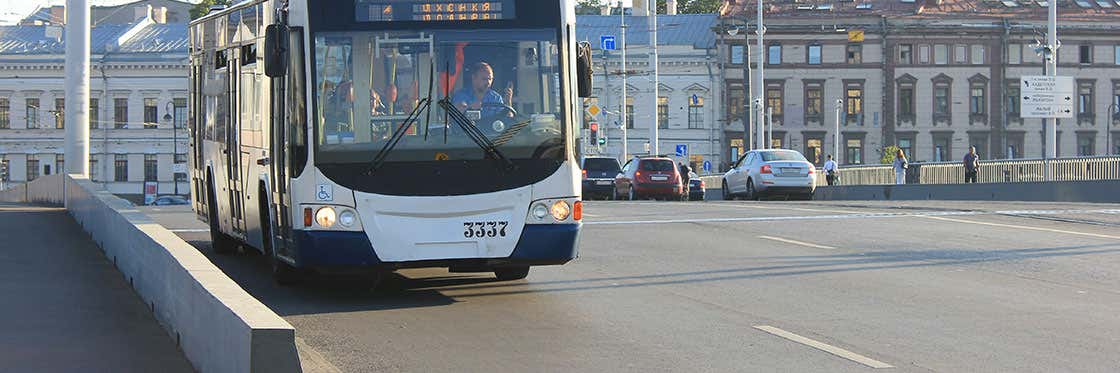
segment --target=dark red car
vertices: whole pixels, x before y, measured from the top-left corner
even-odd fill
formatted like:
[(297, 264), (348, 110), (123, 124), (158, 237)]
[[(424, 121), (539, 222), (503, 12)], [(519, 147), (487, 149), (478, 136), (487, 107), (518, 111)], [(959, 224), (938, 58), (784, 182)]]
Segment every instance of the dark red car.
[(671, 159), (663, 157), (647, 157), (632, 159), (623, 166), (622, 171), (615, 177), (615, 191), (614, 195), (616, 199), (626, 198), (632, 200), (654, 198), (658, 199), (677, 200), (682, 197), (682, 190), (681, 179), (675, 163)]

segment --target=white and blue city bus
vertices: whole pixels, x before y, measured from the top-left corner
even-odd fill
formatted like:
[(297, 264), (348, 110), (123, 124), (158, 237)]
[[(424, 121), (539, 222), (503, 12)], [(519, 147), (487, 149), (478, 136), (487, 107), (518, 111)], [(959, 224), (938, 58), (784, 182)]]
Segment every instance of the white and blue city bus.
[(454, 271), (493, 271), (500, 280), (526, 278), (530, 266), (563, 264), (576, 257), (581, 221), (580, 180), (575, 143), (578, 98), (590, 92), (589, 47), (574, 40), (574, 0), (268, 0), (243, 2), (213, 11), (191, 23), (191, 173), (194, 210), (209, 226), (215, 252), (227, 254), (243, 244), (269, 256), (276, 281), (290, 284), (306, 271), (380, 273), (401, 268), (446, 267)]

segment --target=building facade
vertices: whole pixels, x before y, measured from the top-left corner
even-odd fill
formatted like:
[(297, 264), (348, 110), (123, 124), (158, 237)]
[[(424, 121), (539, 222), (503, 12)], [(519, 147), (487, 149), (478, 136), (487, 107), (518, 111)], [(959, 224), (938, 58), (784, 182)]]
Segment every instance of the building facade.
[[(743, 59), (749, 57), (754, 69), (759, 51), (764, 59), (764, 102), (774, 113), (774, 145), (801, 151), (817, 164), (834, 152), (837, 114), (839, 108), (839, 162), (846, 164), (878, 163), (885, 146), (899, 146), (915, 161), (956, 161), (975, 145), (982, 158), (1042, 158), (1045, 135), (1042, 119), (1020, 118), (1019, 77), (1043, 74), (1043, 61), (1031, 46), (1045, 37), (1046, 9), (1039, 2), (962, 0), (924, 1), (877, 0), (860, 2), (807, 1), (766, 4), (764, 48), (760, 52), (754, 34), (755, 3), (726, 3), (717, 31), (725, 41), (720, 48), (727, 78), (729, 129), (725, 130), (727, 153), (740, 152), (744, 92)], [(1120, 99), (1120, 7), (1087, 2), (1061, 2), (1058, 75), (1075, 77), (1075, 118), (1058, 121), (1058, 153), (1060, 157), (1120, 154), (1120, 140), (1115, 136), (1120, 119), (1115, 115)]]
[[(579, 41), (588, 41), (592, 44), (594, 65), (594, 97), (585, 101), (581, 149), (587, 155), (606, 155), (622, 158), (624, 154), (651, 154), (647, 145), (651, 136), (651, 126), (659, 125), (659, 146), (651, 153), (672, 155), (678, 160), (687, 162), (699, 173), (706, 161), (716, 169), (723, 159), (720, 128), (721, 98), (720, 66), (715, 35), (711, 31), (718, 21), (715, 14), (658, 15), (658, 85), (655, 93), (650, 77), (648, 17), (627, 15), (626, 66), (621, 65), (621, 16), (617, 15), (581, 15), (577, 17), (577, 33)], [(593, 122), (599, 124), (599, 136), (607, 139), (605, 145), (592, 144), (588, 139), (588, 125)], [(600, 41), (602, 36), (614, 36), (616, 50), (603, 50)], [(627, 149), (622, 151), (622, 127), (626, 127)], [(688, 155), (674, 156), (682, 145)], [(586, 111), (594, 105), (599, 109), (595, 114)], [(623, 110), (627, 113), (625, 123), (620, 119)], [(621, 81), (626, 72), (626, 84)]]
[(19, 183), (64, 170), (64, 147), (65, 125), (90, 125), (90, 172), (93, 180), (105, 184), (109, 191), (120, 194), (142, 194), (145, 182), (157, 182), (159, 194), (188, 193), (188, 185), (185, 169), (187, 146), (187, 24), (168, 24), (156, 22), (149, 14), (129, 24), (103, 24), (93, 28), (91, 34), (91, 78), (90, 123), (65, 123), (64, 42), (61, 26), (49, 25), (0, 27), (0, 161), (8, 165), (7, 181)]

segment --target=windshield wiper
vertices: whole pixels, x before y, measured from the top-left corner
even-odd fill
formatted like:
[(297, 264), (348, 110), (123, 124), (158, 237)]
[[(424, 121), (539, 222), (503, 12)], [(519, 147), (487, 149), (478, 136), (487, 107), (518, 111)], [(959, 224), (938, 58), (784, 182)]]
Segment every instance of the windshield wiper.
[(375, 156), (371, 161), (370, 165), (365, 174), (371, 174), (379, 168), (385, 161), (390, 153), (396, 146), (404, 136), (408, 128), (418, 121), (420, 114), (429, 109), (431, 102), (430, 97), (419, 100), (418, 104), (399, 126), (394, 131), (390, 139)]
[(417, 105), (404, 121), (395, 129), (390, 139), (375, 156), (365, 174), (371, 174), (383, 164), (387, 158), (389, 153), (392, 151), (403, 137), (407, 129), (418, 120), (421, 113), (426, 112), (428, 113), (424, 127), (425, 135), (425, 141), (427, 140), (428, 130), (430, 123), (431, 111), (429, 110), (432, 102), (432, 96), (434, 83), (435, 65), (432, 62), (429, 77), (429, 83), (428, 96), (418, 101)]
[(456, 123), (468, 136), (474, 142), (488, 155), (493, 158), (501, 161), (506, 164), (507, 170), (515, 167), (512, 161), (505, 157), (493, 142), (461, 111), (446, 96), (437, 103), (448, 115), (450, 119)]

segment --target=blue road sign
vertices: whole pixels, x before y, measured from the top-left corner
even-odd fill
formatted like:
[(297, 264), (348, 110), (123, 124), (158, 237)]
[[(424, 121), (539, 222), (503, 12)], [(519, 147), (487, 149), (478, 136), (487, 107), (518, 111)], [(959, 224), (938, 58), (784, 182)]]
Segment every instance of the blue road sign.
[(707, 160), (706, 159), (703, 163), (703, 170), (706, 172), (711, 172), (712, 166), (711, 161)]
[(687, 144), (677, 144), (675, 150), (676, 156), (683, 157), (684, 157), (688, 155), (688, 148)]
[(600, 44), (600, 50), (615, 50), (616, 48), (615, 40), (615, 36), (611, 35), (602, 35), (600, 39), (601, 43)]

